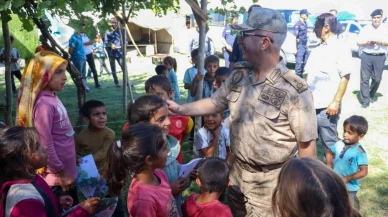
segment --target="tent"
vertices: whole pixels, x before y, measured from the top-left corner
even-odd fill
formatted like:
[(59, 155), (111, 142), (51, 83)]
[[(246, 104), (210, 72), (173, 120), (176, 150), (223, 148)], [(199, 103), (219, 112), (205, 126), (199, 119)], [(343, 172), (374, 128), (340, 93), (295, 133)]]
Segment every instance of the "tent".
[(356, 20), (356, 15), (346, 11), (340, 11), (337, 15), (337, 19), (338, 21), (345, 20)]
[[(183, 16), (170, 12), (165, 15), (160, 17), (156, 15), (152, 10), (140, 10), (135, 17), (129, 19), (128, 23), (128, 27), (135, 42), (141, 51), (147, 54), (160, 53), (171, 54), (174, 50), (174, 43), (182, 38), (180, 33), (186, 29), (186, 25), (185, 24), (186, 20), (185, 16)], [(135, 45), (129, 44), (130, 47)]]

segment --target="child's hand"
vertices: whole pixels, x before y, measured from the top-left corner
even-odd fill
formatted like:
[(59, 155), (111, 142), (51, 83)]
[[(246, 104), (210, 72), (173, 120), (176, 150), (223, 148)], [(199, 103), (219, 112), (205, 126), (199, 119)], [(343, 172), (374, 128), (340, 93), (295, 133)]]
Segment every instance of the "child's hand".
[(100, 198), (94, 197), (95, 198), (90, 198), (86, 200), (82, 203), (81, 204), (80, 206), (86, 210), (89, 214), (93, 214), (95, 213), (100, 201)]
[(346, 177), (342, 177), (342, 180), (346, 183), (344, 184), (348, 183), (348, 179)]
[(173, 195), (178, 195), (182, 193), (184, 191), (186, 183), (186, 179), (180, 179), (170, 182), (170, 185), (172, 192)]
[(212, 134), (213, 138), (218, 138), (221, 132), (221, 128), (222, 128), (220, 124), (216, 129), (210, 131)]
[(71, 208), (73, 204), (73, 200), (72, 197), (71, 197), (67, 195), (63, 196), (61, 196), (60, 199), (60, 205), (62, 209), (67, 210)]
[(214, 81), (213, 84), (213, 88), (215, 91), (218, 90), (218, 85), (217, 81)]
[(198, 83), (199, 81), (203, 80), (204, 76), (204, 74), (202, 73), (200, 73), (196, 75), (194, 79), (194, 81)]
[(60, 173), (56, 174), (56, 176), (58, 179), (58, 181), (63, 191), (66, 192), (74, 188), (74, 184), (75, 180), (70, 177), (63, 169)]
[(198, 175), (198, 169), (194, 169), (191, 173), (190, 175), (190, 179), (194, 181), (195, 180), (197, 179)]

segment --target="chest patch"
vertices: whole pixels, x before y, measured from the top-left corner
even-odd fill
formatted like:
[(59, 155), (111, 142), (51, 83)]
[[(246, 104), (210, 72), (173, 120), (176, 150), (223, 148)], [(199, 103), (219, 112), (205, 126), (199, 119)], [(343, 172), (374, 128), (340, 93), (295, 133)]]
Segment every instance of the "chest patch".
[(181, 120), (177, 120), (175, 124), (175, 125), (179, 130), (182, 126), (182, 121)]
[(267, 84), (265, 84), (265, 85), (259, 96), (259, 100), (260, 100), (279, 109), (281, 108), (281, 104), (282, 105), (287, 94), (287, 92), (285, 91), (269, 85)]
[(232, 81), (231, 83), (235, 85), (236, 84), (240, 82), (243, 78), (244, 75), (242, 71), (239, 71), (235, 73), (235, 75), (234, 73), (232, 77)]

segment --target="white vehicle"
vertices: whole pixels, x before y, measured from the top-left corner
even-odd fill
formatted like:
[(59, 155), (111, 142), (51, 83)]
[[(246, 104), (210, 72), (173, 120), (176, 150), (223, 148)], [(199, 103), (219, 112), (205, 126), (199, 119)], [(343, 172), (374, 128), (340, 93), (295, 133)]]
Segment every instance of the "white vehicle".
[[(360, 57), (361, 53), (361, 49), (357, 45), (358, 36), (362, 28), (366, 25), (369, 25), (366, 23), (360, 23), (353, 20), (348, 20), (346, 21), (340, 21), (343, 26), (343, 31), (340, 35), (340, 36), (345, 43), (350, 47), (354, 57), (355, 56)], [(385, 64), (387, 67), (388, 65), (388, 52), (387, 54), (387, 58)]]

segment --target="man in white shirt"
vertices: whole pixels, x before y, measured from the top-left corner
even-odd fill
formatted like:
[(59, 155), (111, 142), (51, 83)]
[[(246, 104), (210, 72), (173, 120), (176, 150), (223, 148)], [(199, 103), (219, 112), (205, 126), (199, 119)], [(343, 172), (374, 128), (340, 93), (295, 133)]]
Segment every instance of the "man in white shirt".
[(317, 37), (322, 40), (322, 44), (315, 49), (311, 54), (306, 66), (307, 78), (307, 83), (313, 95), (317, 118), (318, 128), (318, 137), (322, 142), (326, 148), (330, 148), (334, 143), (338, 141), (337, 125), (339, 117), (341, 100), (346, 90), (352, 69), (352, 54), (350, 48), (346, 47), (342, 41), (336, 36), (337, 24), (337, 19), (332, 13), (324, 13), (317, 18), (314, 31)]
[[(83, 32), (82, 31), (81, 35), (84, 47), (85, 54), (86, 56), (86, 60), (89, 66), (89, 71), (87, 77), (90, 78), (91, 76), (90, 72), (93, 72), (93, 76), (95, 84), (95, 86), (97, 89), (101, 89), (102, 88), (100, 84), (99, 84), (97, 72), (95, 64), (93, 51), (92, 48), (94, 41), (89, 39), (89, 38), (85, 32)], [(85, 23), (82, 23), (82, 30), (84, 31), (85, 29)]]
[[(372, 25), (367, 25), (361, 30), (357, 44), (359, 46), (362, 48), (361, 61), (361, 72), (360, 95), (362, 106), (363, 108), (367, 108), (369, 104), (374, 102), (376, 93), (380, 84), (382, 78), (382, 74), (386, 57), (388, 42), (388, 29), (383, 25), (381, 25), (383, 15), (383, 11), (381, 9), (377, 9), (371, 13), (372, 21)], [(370, 79), (372, 79), (371, 85), (369, 85)]]

